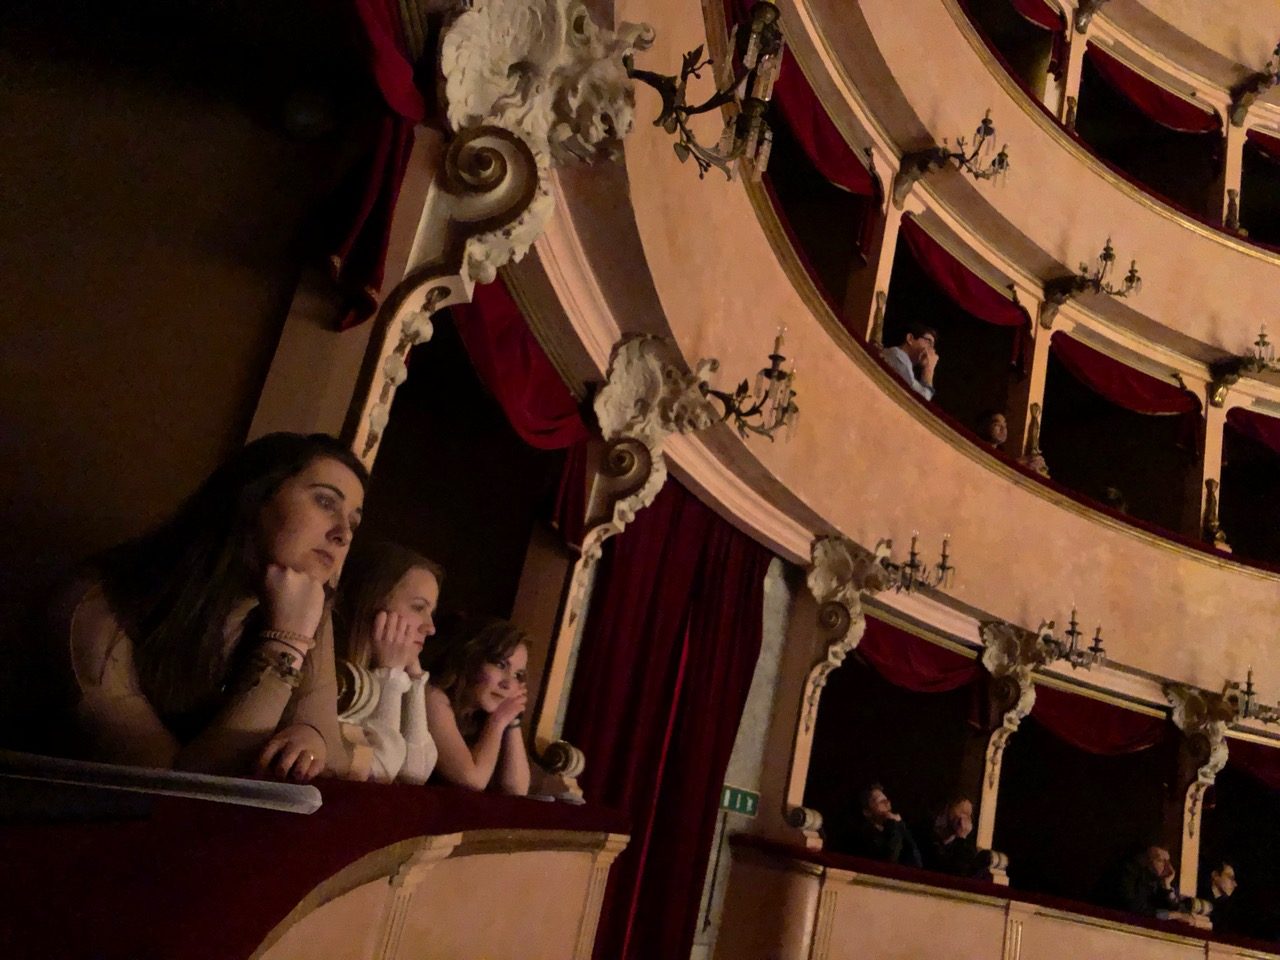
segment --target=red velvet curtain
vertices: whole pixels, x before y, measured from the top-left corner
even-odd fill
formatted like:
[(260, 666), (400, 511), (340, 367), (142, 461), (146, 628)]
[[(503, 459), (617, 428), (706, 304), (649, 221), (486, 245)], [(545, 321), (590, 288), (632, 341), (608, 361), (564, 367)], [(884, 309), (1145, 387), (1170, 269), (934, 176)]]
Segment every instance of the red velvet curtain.
[(1116, 405), (1140, 414), (1157, 415), (1184, 415), (1199, 414), (1202, 406), (1198, 397), (1173, 383), (1167, 383), (1110, 357), (1059, 331), (1053, 334), (1050, 349), (1072, 375), (1090, 389)]
[(1270, 746), (1246, 740), (1233, 738), (1228, 741), (1228, 764), (1231, 768), (1243, 771), (1253, 779), (1274, 791), (1280, 792), (1280, 744)]
[(1249, 129), (1246, 134), (1247, 142), (1256, 148), (1273, 162), (1280, 163), (1280, 138), (1254, 129)]
[(976, 659), (967, 657), (882, 620), (867, 616), (865, 634), (856, 649), (880, 675), (896, 686), (918, 693), (940, 693), (952, 691), (971, 683), (979, 677), (979, 665)]
[(1270, 416), (1240, 408), (1233, 408), (1227, 412), (1226, 421), (1230, 427), (1263, 444), (1280, 455), (1280, 418)]
[(1087, 696), (1069, 693), (1046, 685), (1036, 685), (1036, 700), (1031, 717), (1060, 739), (1083, 751), (1103, 755), (1123, 755), (1145, 750), (1161, 742), (1168, 734), (1170, 725), (1167, 719), (1133, 711)]
[(1089, 44), (1086, 49), (1086, 57), (1102, 78), (1152, 121), (1177, 132), (1206, 134), (1221, 131), (1223, 119), (1215, 112), (1206, 110), (1191, 101), (1168, 90), (1129, 67), (1094, 44)]
[(475, 286), (471, 303), (451, 307), (457, 330), (480, 379), (499, 402), (516, 432), (532, 447), (547, 450), (563, 449), (588, 438), (589, 432), (581, 416), (578, 405), (531, 331), (519, 307), (502, 282)]
[(1051, 32), (1053, 36), (1049, 72), (1057, 76), (1065, 66), (1069, 44), (1064, 15), (1044, 0), (1011, 0), (1013, 8), (1025, 19), (1034, 25)]
[(413, 145), (415, 126), (426, 118), (427, 106), (414, 81), (414, 69), (403, 35), (398, 0), (355, 0), (354, 6), (364, 33), (369, 68), (388, 110), (380, 117), (374, 143), (368, 155), (357, 164), (330, 200), (321, 222), (326, 233), (332, 275), (348, 299), (348, 309), (340, 322), (343, 330), (365, 321), (375, 311), (381, 288), (393, 213)]
[(1030, 318), (1026, 310), (974, 273), (924, 230), (914, 218), (908, 215), (902, 221), (900, 232), (920, 266), (956, 305), (977, 319), (993, 325), (1015, 327), (1013, 360), (1025, 373), (1029, 368), (1031, 357)]
[(565, 738), (584, 750), (588, 763), (580, 780), (589, 799), (625, 809), (632, 819), (632, 841), (613, 867), (594, 954), (600, 960), (642, 960), (689, 955), (702, 884), (713, 838), (720, 790), (760, 647), (764, 576), (771, 555), (670, 479), (653, 504), (639, 513), (626, 531), (606, 545), (585, 630), (565, 724)]

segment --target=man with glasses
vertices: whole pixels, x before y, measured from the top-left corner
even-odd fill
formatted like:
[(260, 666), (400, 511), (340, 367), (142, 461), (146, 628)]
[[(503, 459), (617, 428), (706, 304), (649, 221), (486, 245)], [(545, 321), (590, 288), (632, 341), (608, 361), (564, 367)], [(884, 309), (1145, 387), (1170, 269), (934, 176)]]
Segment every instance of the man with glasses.
[(908, 384), (913, 391), (928, 401), (934, 398), (933, 376), (938, 360), (936, 349), (937, 332), (932, 328), (920, 323), (911, 323), (901, 345), (886, 349), (883, 353), (883, 359), (898, 376)]

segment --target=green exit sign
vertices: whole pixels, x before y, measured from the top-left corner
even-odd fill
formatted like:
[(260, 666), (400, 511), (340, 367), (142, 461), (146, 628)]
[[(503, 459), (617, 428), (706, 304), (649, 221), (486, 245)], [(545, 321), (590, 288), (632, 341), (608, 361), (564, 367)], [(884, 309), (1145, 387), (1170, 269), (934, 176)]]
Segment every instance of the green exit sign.
[(727, 811), (751, 817), (756, 816), (758, 809), (760, 797), (757, 793), (725, 784), (722, 790), (720, 809)]

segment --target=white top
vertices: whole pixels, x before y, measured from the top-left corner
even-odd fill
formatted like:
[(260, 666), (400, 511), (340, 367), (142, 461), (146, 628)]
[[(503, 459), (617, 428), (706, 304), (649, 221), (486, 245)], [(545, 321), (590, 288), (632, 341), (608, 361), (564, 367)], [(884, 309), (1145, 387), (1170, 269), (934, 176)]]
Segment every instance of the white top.
[(371, 778), (378, 782), (425, 783), (436, 765), (438, 750), (427, 728), (425, 698), (428, 673), (412, 679), (402, 668), (376, 668), (368, 671), (353, 667), (368, 677), (372, 694), (367, 701), (355, 705), (338, 719), (360, 726), (373, 752)]
[(918, 380), (915, 374), (913, 365), (907, 353), (900, 347), (892, 347), (883, 351), (882, 358), (900, 378), (906, 382), (912, 390), (927, 400), (933, 399), (935, 392), (933, 386), (925, 384)]

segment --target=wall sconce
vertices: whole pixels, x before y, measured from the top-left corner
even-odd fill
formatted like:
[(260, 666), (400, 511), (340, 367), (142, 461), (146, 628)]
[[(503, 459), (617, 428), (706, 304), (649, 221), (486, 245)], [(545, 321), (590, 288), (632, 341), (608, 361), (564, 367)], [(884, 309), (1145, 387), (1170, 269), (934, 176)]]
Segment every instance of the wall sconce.
[[(729, 42), (735, 56), (732, 82), (700, 104), (691, 107), (686, 101), (689, 78), (700, 78), (702, 69), (712, 64), (710, 58), (703, 60), (704, 45), (684, 54), (680, 77), (634, 68), (630, 54), (622, 59), (629, 77), (655, 88), (662, 100), (662, 109), (654, 124), (679, 137), (673, 148), (682, 163), (694, 158), (701, 179), (714, 166), (732, 180), (739, 159), (748, 161), (757, 181), (767, 167), (773, 134), (764, 118), (784, 49), (779, 10), (772, 0), (757, 0), (750, 11), (747, 25), (735, 24)], [(689, 127), (689, 118), (732, 104), (735, 108), (725, 125), (719, 142), (713, 149), (702, 145)]]
[(904, 154), (892, 188), (892, 199), (896, 208), (901, 209), (911, 186), (930, 172), (942, 169), (953, 162), (957, 170), (968, 173), (976, 180), (995, 179), (1006, 175), (1009, 169), (1007, 143), (987, 165), (977, 163), (978, 156), (990, 152), (996, 131), (988, 109), (975, 131), (971, 152), (967, 152), (966, 138), (958, 136), (955, 150), (950, 149), (945, 139), (943, 145)]
[(1238, 127), (1243, 126), (1249, 109), (1257, 99), (1280, 81), (1280, 43), (1277, 43), (1272, 55), (1262, 70), (1251, 74), (1231, 88), (1231, 104), (1229, 114), (1231, 124)]
[(1260, 328), (1258, 336), (1251, 348), (1242, 358), (1245, 362), (1242, 369), (1252, 373), (1260, 373), (1266, 370), (1280, 370), (1280, 364), (1276, 361), (1275, 345), (1269, 341), (1264, 323)]
[[(772, 352), (768, 355), (769, 365), (758, 372), (752, 389), (745, 378), (732, 393), (713, 389), (704, 379), (701, 385), (703, 395), (718, 402), (722, 408), (721, 421), (732, 420), (740, 436), (745, 440), (751, 432), (774, 440), (773, 434), (780, 428), (786, 428), (786, 439), (790, 439), (799, 412), (795, 400), (794, 382), (796, 374), (794, 363), (790, 369), (783, 369), (787, 359), (781, 352), (784, 331), (779, 329)], [(712, 361), (708, 368), (713, 371), (718, 369), (718, 361)]]
[(944, 534), (940, 561), (931, 567), (921, 562), (918, 550), (918, 531), (913, 531), (908, 560), (896, 563), (892, 558), (893, 543), (891, 539), (881, 540), (877, 545), (876, 555), (888, 575), (888, 586), (896, 592), (912, 593), (921, 587), (940, 588), (950, 585), (956, 567), (949, 563), (949, 534)]
[(1079, 641), (1084, 634), (1078, 629), (1077, 609), (1073, 605), (1069, 627), (1064, 633), (1065, 640), (1055, 636), (1055, 621), (1043, 621), (1037, 631), (1041, 645), (1046, 654), (1046, 663), (1064, 659), (1075, 669), (1082, 667), (1089, 669), (1096, 665), (1103, 665), (1106, 661), (1106, 652), (1103, 646), (1101, 624), (1097, 628), (1091, 644), (1088, 648), (1081, 648)]
[(1119, 299), (1141, 292), (1142, 282), (1135, 260), (1131, 260), (1131, 265), (1122, 282), (1118, 285), (1111, 282), (1116, 255), (1109, 236), (1092, 269), (1087, 263), (1082, 262), (1076, 275), (1051, 279), (1045, 282), (1040, 321), (1043, 327), (1050, 328), (1058, 310), (1068, 299), (1089, 292), (1096, 294), (1105, 294)]
[(1258, 703), (1253, 682), (1253, 672), (1251, 666), (1247, 672), (1246, 683), (1242, 686), (1238, 681), (1228, 681), (1224, 686), (1224, 698), (1236, 705), (1238, 717), (1242, 719), (1255, 719), (1267, 724), (1280, 722), (1280, 708), (1274, 706)]
[(1250, 349), (1244, 354), (1224, 357), (1208, 363), (1210, 375), (1209, 400), (1211, 406), (1223, 407), (1230, 388), (1244, 375), (1280, 370), (1280, 362), (1276, 359), (1275, 345), (1269, 340), (1264, 323)]

